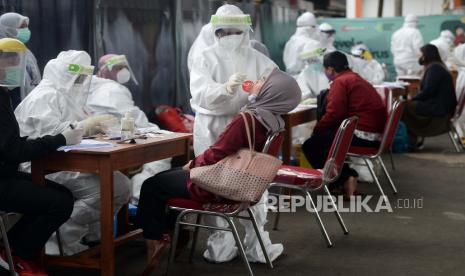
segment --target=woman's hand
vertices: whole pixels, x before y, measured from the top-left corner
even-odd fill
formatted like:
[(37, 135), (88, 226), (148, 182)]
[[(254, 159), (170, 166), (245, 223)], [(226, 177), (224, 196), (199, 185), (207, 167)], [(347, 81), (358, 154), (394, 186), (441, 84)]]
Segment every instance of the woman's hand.
[(192, 160), (189, 161), (189, 162), (182, 167), (182, 169), (186, 171), (190, 171), (190, 167), (191, 167)]

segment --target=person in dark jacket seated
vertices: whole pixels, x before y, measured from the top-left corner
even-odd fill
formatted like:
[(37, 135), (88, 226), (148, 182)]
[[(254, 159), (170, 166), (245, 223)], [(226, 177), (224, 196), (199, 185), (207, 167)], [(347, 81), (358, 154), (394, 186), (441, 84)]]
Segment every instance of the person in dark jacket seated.
[[(148, 265), (143, 275), (147, 275), (154, 270), (168, 244), (169, 238), (166, 234), (174, 228), (173, 221), (166, 212), (166, 203), (171, 198), (182, 198), (191, 199), (203, 203), (218, 202), (218, 196), (202, 189), (190, 180), (189, 172), (190, 168), (212, 165), (226, 157), (235, 153), (242, 148), (248, 147), (248, 143), (245, 125), (241, 115), (237, 115), (221, 134), (216, 142), (189, 163), (183, 169), (177, 168), (160, 173), (146, 180), (142, 186), (137, 214), (137, 223), (143, 230), (143, 235), (146, 240), (147, 248)], [(275, 68), (265, 81), (261, 80), (256, 82), (249, 97), (249, 102), (242, 110), (253, 114), (246, 114), (249, 126), (253, 126), (251, 120), (255, 120), (255, 151), (261, 151), (266, 141), (267, 136), (284, 130), (284, 122), (281, 116), (294, 109), (301, 100), (301, 92), (295, 78)]]
[[(48, 180), (44, 186), (33, 183), (31, 175), (18, 172), (18, 163), (34, 160), (54, 151), (60, 146), (79, 143), (82, 139), (83, 129), (68, 129), (61, 134), (34, 139), (26, 137), (20, 137), (19, 127), (12, 109), (10, 90), (21, 86), (24, 81), (24, 55), (26, 51), (25, 45), (16, 39), (4, 38), (0, 40), (0, 211), (19, 213), (23, 215), (8, 233), (10, 244), (14, 258), (14, 267), (19, 276), (47, 276), (46, 272), (37, 264), (36, 260), (48, 239), (62, 224), (68, 220), (72, 212), (74, 200), (72, 194), (65, 188)], [(4, 251), (0, 249), (0, 267), (7, 268), (7, 259)]]
[(436, 46), (429, 44), (425, 44), (420, 50), (422, 55), (419, 59), (419, 63), (425, 67), (423, 76), (420, 82), (420, 91), (407, 104), (403, 114), (402, 121), (406, 124), (412, 145), (417, 147), (421, 147), (422, 141), (418, 142), (416, 138), (421, 137), (435, 136), (449, 131), (450, 125), (450, 119), (454, 112), (457, 102), (453, 80), (451, 74), (441, 59), (439, 52)]
[[(336, 51), (325, 55), (323, 62), (324, 70), (326, 75), (330, 81), (330, 87), (327, 95), (325, 112), (315, 126), (312, 136), (303, 144), (302, 148), (305, 155), (314, 169), (323, 169), (330, 148), (335, 135), (342, 121), (352, 116), (358, 116), (358, 122), (351, 145), (365, 147), (378, 147), (380, 144), (380, 138), (386, 122), (387, 115), (386, 108), (383, 103), (381, 98), (371, 84), (369, 83), (356, 73), (349, 69), (347, 58), (343, 53)], [(333, 191), (340, 190), (344, 194), (346, 198), (352, 196), (356, 190), (358, 173), (345, 164), (339, 178), (328, 187)]]

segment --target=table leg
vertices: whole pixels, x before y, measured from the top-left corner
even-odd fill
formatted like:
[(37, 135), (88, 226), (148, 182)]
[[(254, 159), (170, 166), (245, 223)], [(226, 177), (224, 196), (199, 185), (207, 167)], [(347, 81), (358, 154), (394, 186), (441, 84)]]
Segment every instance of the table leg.
[(114, 229), (113, 210), (113, 171), (111, 165), (111, 161), (105, 159), (101, 161), (99, 169), (100, 176), (101, 194), (101, 255), (100, 259), (101, 267), (101, 276), (113, 276), (115, 271), (115, 249), (113, 229)]
[(289, 127), (287, 123), (286, 124), (283, 143), (282, 148), (282, 152), (283, 164), (289, 165), (290, 163), (290, 159), (292, 147), (292, 127)]

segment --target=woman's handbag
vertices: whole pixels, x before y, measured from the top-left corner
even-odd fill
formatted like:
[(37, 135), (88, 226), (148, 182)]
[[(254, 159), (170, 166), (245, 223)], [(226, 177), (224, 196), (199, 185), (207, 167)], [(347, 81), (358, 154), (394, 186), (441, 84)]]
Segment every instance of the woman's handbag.
[(190, 171), (190, 177), (193, 183), (205, 190), (230, 200), (245, 202), (251, 202), (258, 201), (275, 177), (282, 162), (278, 159), (270, 155), (263, 153), (255, 152), (255, 121), (252, 114), (248, 113), (252, 117), (253, 143), (251, 138), (249, 125), (244, 113), (240, 113), (243, 119), (245, 124), (249, 147), (248, 149), (241, 149), (236, 153), (226, 157), (213, 165), (192, 168)]

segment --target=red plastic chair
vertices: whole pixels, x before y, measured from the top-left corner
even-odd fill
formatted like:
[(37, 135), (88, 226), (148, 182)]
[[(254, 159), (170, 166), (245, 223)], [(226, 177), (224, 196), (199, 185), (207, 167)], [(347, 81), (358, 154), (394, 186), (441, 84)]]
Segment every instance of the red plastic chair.
[[(283, 165), (279, 171), (271, 187), (287, 188), (299, 191), (305, 194), (314, 210), (318, 224), (328, 247), (332, 247), (332, 242), (328, 234), (321, 218), (313, 200), (311, 192), (322, 189), (323, 188), (330, 199), (337, 218), (342, 228), (344, 234), (348, 234), (347, 228), (337, 209), (336, 205), (327, 186), (338, 178), (342, 170), (346, 156), (352, 140), (353, 134), (357, 124), (358, 118), (354, 116), (343, 121), (340, 126), (333, 140), (325, 165), (323, 169), (314, 169), (292, 166)], [(278, 207), (278, 212), (275, 218), (275, 231), (278, 226), (280, 213)]]
[(382, 136), (380, 145), (378, 148), (366, 147), (351, 146), (348, 153), (348, 157), (353, 157), (363, 159), (364, 163), (368, 168), (383, 197), (385, 194), (375, 173), (372, 167), (370, 167), (367, 160), (378, 160), (392, 188), (394, 193), (397, 193), (397, 190), (394, 184), (390, 175), (387, 170), (385, 165), (381, 157), (382, 153), (390, 149), (401, 117), (405, 106), (405, 101), (395, 101), (388, 117)]
[[(170, 210), (180, 211), (180, 213), (177, 218), (171, 248), (176, 248), (179, 233), (181, 225), (188, 226), (193, 226), (195, 229), (189, 260), (191, 263), (198, 237), (198, 232), (199, 228), (211, 229), (232, 232), (234, 238), (240, 254), (247, 269), (249, 275), (254, 275), (248, 261), (240, 238), (232, 218), (243, 219), (251, 221), (260, 244), (264, 256), (269, 267), (273, 269), (273, 265), (270, 259), (262, 238), (252, 209), (250, 208), (255, 204), (252, 202), (240, 202), (214, 203), (204, 204), (190, 199), (174, 198), (168, 201), (168, 206)], [(268, 137), (262, 152), (275, 156), (278, 154), (281, 145), (284, 137), (281, 132)], [(222, 217), (228, 223), (228, 227), (221, 227), (211, 226), (203, 224), (201, 218), (204, 216)], [(191, 223), (185, 220), (186, 216), (194, 213), (197, 217), (195, 223)], [(171, 249), (167, 275), (175, 257), (175, 251)], [(240, 215), (242, 211), (246, 211), (248, 216)]]
[(464, 87), (461, 92), (458, 101), (455, 112), (452, 118), (451, 119), (451, 127), (448, 133), (449, 136), (457, 152), (462, 152), (464, 151), (464, 147), (462, 143), (461, 138), (457, 131), (456, 126), (457, 122), (461, 116), (464, 110), (465, 106), (465, 87)]

